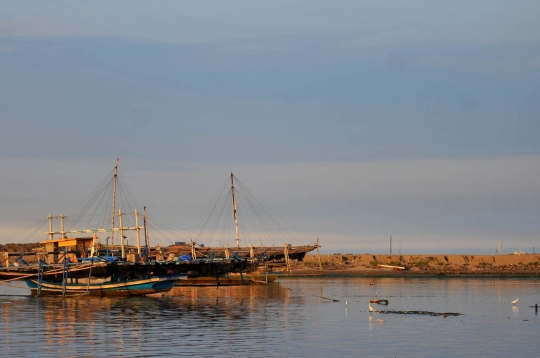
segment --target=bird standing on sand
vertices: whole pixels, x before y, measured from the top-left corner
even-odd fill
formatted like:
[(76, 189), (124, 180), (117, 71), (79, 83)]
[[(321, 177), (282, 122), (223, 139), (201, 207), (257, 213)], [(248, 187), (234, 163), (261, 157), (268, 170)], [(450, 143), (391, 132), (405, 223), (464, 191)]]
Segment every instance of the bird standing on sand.
[(517, 298), (511, 302), (513, 306), (514, 305), (518, 302), (518, 300), (520, 299)]

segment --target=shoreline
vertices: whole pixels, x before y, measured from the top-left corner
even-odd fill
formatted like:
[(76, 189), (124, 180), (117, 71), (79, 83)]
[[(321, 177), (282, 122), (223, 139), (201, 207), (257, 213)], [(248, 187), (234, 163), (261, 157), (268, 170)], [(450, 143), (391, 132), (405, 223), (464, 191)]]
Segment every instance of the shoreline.
[(487, 271), (461, 272), (457, 273), (453, 272), (443, 273), (439, 273), (412, 271), (402, 270), (404, 271), (378, 270), (357, 270), (353, 271), (345, 270), (294, 270), (290, 273), (284, 273), (280, 275), (280, 279), (295, 278), (347, 278), (359, 278), (363, 277), (368, 278), (466, 278), (540, 278), (540, 271), (533, 272), (527, 271), (518, 271), (510, 273), (506, 273)]
[[(344, 277), (489, 277), (540, 277), (540, 255), (535, 254), (509, 255), (404, 255), (334, 254), (321, 255), (309, 254), (300, 262), (290, 262), (291, 274), (282, 276), (301, 277), (305, 276)], [(390, 268), (379, 267), (379, 265), (399, 266), (405, 269), (395, 271)]]

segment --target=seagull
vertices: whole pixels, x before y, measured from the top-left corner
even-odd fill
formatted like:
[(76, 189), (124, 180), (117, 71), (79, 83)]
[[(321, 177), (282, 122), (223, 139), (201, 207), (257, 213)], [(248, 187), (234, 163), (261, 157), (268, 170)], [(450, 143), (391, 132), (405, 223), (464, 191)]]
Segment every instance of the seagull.
[(368, 303), (369, 311), (372, 312), (379, 312), (377, 310), (372, 307), (371, 306), (369, 302)]
[(518, 302), (518, 300), (520, 299), (516, 298), (515, 300), (511, 302), (513, 306), (514, 305)]

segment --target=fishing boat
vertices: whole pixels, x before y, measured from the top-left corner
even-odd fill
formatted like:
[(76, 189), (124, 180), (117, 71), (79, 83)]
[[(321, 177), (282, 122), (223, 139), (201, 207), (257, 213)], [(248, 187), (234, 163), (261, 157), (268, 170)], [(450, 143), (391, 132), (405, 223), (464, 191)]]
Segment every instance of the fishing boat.
[[(207, 277), (211, 280), (221, 277), (223, 282), (270, 282), (273, 278), (267, 279), (237, 277), (233, 275), (256, 271), (260, 263), (270, 260), (281, 260), (302, 259), (307, 252), (319, 247), (318, 244), (296, 247), (286, 243), (283, 247), (255, 246), (251, 244), (247, 247), (240, 247), (234, 190), (234, 177), (231, 172), (231, 189), (236, 229), (236, 248), (205, 247), (192, 241), (190, 245), (174, 245), (164, 248), (160, 245), (151, 247), (145, 207), (141, 226), (138, 211), (123, 213), (121, 209), (116, 210), (116, 196), (117, 188), (122, 189), (118, 176), (118, 159), (110, 187), (106, 181), (91, 197), (91, 203), (107, 203), (106, 197), (112, 198), (112, 211), (109, 211), (110, 227), (103, 226), (105, 215), (95, 213), (103, 211), (88, 204), (83, 207), (84, 211), (73, 216), (70, 226), (81, 226), (79, 221), (87, 213), (101, 222), (90, 225), (99, 229), (68, 230), (65, 221), (67, 217), (62, 214), (58, 216), (48, 215), (49, 228), (45, 233), (49, 239), (40, 242), (43, 248), (34, 254), (42, 264), (32, 264), (22, 268), (12, 268), (6, 254), (5, 267), (0, 270), (0, 279), (25, 279), (29, 282), (42, 281), (54, 284), (65, 275), (65, 269), (70, 280), (89, 278), (91, 288), (99, 280), (121, 275), (127, 281), (155, 276), (186, 274), (190, 277), (198, 280), (202, 277)], [(137, 244), (129, 246), (125, 240), (130, 233)], [(53, 219), (60, 219), (60, 230), (53, 230)], [(100, 241), (98, 235), (109, 235), (104, 242)], [(133, 224), (126, 224), (128, 218), (134, 218)], [(108, 190), (113, 187), (112, 196)], [(189, 259), (183, 259), (188, 253)], [(120, 242), (115, 243), (115, 236)], [(144, 244), (141, 237), (144, 233)]]
[(77, 283), (67, 283), (66, 280), (60, 281), (41, 281), (38, 279), (25, 279), (26, 284), (30, 288), (31, 294), (36, 296), (51, 295), (61, 295), (65, 296), (70, 295), (111, 296), (140, 296), (170, 291), (179, 280), (185, 280), (188, 274), (172, 274), (174, 275), (152, 276), (147, 278), (123, 280), (122, 278), (112, 277), (108, 281), (99, 282), (95, 279)]

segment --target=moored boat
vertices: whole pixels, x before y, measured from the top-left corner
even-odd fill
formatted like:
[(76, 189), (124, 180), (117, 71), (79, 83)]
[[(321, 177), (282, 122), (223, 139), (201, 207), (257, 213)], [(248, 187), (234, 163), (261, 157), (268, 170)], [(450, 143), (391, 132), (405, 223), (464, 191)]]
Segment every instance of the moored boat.
[(99, 282), (94, 279), (88, 282), (70, 283), (63, 281), (41, 281), (38, 279), (25, 279), (26, 284), (30, 289), (32, 295), (40, 296), (45, 295), (80, 295), (103, 296), (139, 296), (170, 291), (179, 280), (186, 280), (187, 274), (177, 274), (175, 275), (151, 276), (147, 278), (123, 280), (113, 277), (107, 281)]

